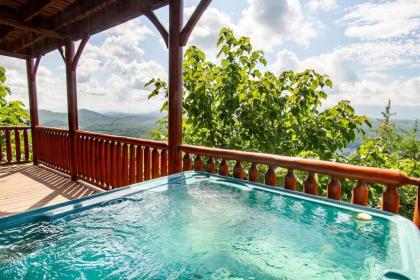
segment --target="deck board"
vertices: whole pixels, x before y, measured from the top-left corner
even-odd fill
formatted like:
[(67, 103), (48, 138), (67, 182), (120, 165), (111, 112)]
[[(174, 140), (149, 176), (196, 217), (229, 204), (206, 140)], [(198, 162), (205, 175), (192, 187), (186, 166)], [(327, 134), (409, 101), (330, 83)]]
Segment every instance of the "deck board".
[(42, 207), (56, 204), (62, 202), (94, 194), (94, 190), (86, 186), (76, 182), (71, 181), (69, 177), (51, 170), (40, 165), (36, 166), (29, 164), (21, 165), (0, 166), (0, 216), (10, 215)]

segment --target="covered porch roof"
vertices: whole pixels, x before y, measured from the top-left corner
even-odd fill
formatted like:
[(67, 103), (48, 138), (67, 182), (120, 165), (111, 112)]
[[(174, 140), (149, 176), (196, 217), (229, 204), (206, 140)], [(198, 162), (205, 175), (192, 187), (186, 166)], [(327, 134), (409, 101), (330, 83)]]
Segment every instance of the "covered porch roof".
[(154, 10), (169, 4), (169, 0), (127, 0), (121, 1), (109, 0), (0, 0), (0, 55), (4, 55), (21, 58), (41, 56), (51, 51), (64, 46), (67, 38), (76, 41), (81, 39), (85, 36), (89, 36), (105, 30), (142, 15), (152, 15)]

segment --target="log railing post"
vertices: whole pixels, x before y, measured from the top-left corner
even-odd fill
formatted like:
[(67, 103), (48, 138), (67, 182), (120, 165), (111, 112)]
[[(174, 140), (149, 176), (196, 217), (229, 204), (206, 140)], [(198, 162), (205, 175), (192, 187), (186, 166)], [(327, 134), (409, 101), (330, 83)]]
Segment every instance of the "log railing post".
[(341, 185), (337, 177), (333, 176), (332, 176), (330, 181), (327, 187), (327, 197), (332, 199), (339, 200), (341, 199)]
[(216, 171), (216, 166), (212, 156), (208, 157), (206, 171), (207, 169), (207, 172), (211, 173), (215, 173)]
[(284, 180), (284, 185), (285, 189), (294, 190), (296, 190), (297, 180), (296, 176), (294, 174), (292, 169), (288, 169), (287, 173)]
[(183, 171), (190, 171), (192, 168), (192, 161), (189, 154), (187, 153), (185, 153), (183, 160)]
[(169, 160), (168, 164), (169, 170), (169, 174), (177, 173), (182, 171), (182, 154), (179, 148), (182, 143), (182, 89), (183, 91), (182, 76), (183, 53), (180, 40), (180, 36), (183, 25), (183, 0), (172, 0), (169, 5), (169, 101), (168, 124), (168, 152)]
[(368, 189), (365, 182), (361, 180), (358, 180), (355, 186), (353, 187), (351, 201), (352, 203), (361, 205), (366, 206), (368, 202)]
[(29, 102), (30, 115), (31, 125), (32, 149), (32, 158), (34, 164), (38, 164), (38, 152), (36, 132), (36, 128), (39, 124), (38, 107), (37, 97), (36, 76), (37, 69), (40, 61), (40, 57), (38, 57), (35, 64), (33, 58), (27, 58), (26, 61), (27, 80), (28, 84)]
[(400, 200), (400, 196), (397, 189), (397, 186), (392, 185), (388, 185), (386, 188), (385, 192), (383, 193), (381, 209), (387, 211), (397, 213), (399, 212)]
[(233, 176), (236, 178), (243, 180), (245, 175), (241, 162), (242, 161), (237, 160), (235, 165), (233, 169)]
[(253, 182), (257, 182), (259, 178), (259, 171), (258, 171), (256, 163), (253, 162), (251, 165), (251, 166), (248, 173), (248, 177), (249, 181)]
[(277, 179), (275, 171), (272, 165), (269, 165), (269, 167), (265, 175), (265, 184), (267, 185), (276, 186), (277, 184)]
[(304, 182), (303, 187), (303, 192), (309, 194), (313, 195), (317, 195), (318, 193), (318, 183), (313, 172), (309, 172), (308, 176)]

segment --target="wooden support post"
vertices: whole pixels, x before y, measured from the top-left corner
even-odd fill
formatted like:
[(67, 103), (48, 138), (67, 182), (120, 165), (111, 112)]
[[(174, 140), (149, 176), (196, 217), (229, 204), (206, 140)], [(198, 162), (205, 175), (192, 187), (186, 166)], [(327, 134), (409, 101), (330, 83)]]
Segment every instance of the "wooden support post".
[(169, 9), (169, 92), (168, 135), (168, 152), (169, 160), (168, 164), (169, 170), (169, 174), (177, 173), (182, 171), (182, 154), (179, 148), (182, 143), (182, 92), (183, 88), (182, 79), (182, 59), (183, 53), (180, 41), (180, 36), (183, 25), (183, 0), (174, 0), (170, 2)]
[(74, 147), (75, 147), (75, 133), (78, 129), (78, 122), (77, 99), (76, 70), (73, 67), (73, 61), (75, 54), (75, 48), (74, 41), (67, 39), (65, 47), (65, 53), (66, 75), (67, 92), (68, 114), (69, 140), (69, 151), (70, 155), (69, 159), (71, 180), (76, 180), (76, 155)]
[(38, 164), (38, 156), (36, 131), (36, 127), (39, 125), (38, 106), (37, 98), (36, 75), (41, 56), (36, 59), (35, 65), (33, 58), (26, 58), (27, 78), (28, 84), (29, 102), (30, 112), (31, 126), (32, 148), (32, 152), (33, 162), (35, 165)]
[(78, 61), (85, 46), (90, 36), (86, 35), (82, 39), (76, 53), (75, 51), (75, 45), (73, 40), (67, 38), (65, 45), (65, 52), (66, 76), (67, 94), (68, 116), (69, 138), (69, 155), (70, 174), (72, 180), (77, 180), (76, 151), (75, 146), (76, 132), (78, 129), (78, 117), (77, 94), (76, 71)]

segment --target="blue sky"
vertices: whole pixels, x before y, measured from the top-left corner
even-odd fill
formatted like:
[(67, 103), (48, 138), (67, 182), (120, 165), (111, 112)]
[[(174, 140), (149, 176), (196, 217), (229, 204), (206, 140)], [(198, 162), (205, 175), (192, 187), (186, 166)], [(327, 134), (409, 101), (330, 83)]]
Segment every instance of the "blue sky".
[[(303, 0), (213, 0), (188, 42), (202, 48), (210, 60), (215, 60), (217, 34), (221, 27), (228, 26), (238, 35), (250, 36), (255, 48), (263, 49), (268, 60), (268, 70), (278, 73), (284, 70), (300, 71), (309, 68), (329, 75), (335, 82), (324, 107), (332, 106), (341, 99), (350, 100), (359, 112), (373, 117), (377, 116), (390, 98), (399, 118), (420, 118), (420, 0), (369, 1)], [(167, 78), (168, 58), (167, 51), (157, 31), (145, 18), (140, 18), (91, 37), (78, 66), (78, 85), (79, 107), (100, 111), (148, 112), (158, 110), (163, 99), (147, 100), (148, 89), (144, 88), (144, 83), (152, 77)], [(58, 111), (66, 111), (65, 75), (63, 62), (56, 51), (43, 57), (37, 78), (40, 108)], [(27, 90), (24, 61), (1, 57), (0, 64), (8, 68), (8, 84), (12, 87), (13, 97), (27, 102)], [(199, 1), (185, 0), (186, 13), (185, 22)], [(168, 8), (162, 8), (155, 13), (167, 27), (168, 19)]]

